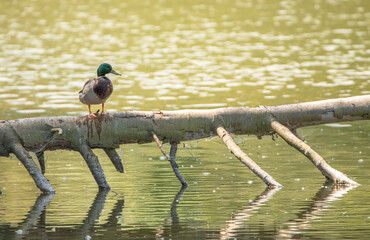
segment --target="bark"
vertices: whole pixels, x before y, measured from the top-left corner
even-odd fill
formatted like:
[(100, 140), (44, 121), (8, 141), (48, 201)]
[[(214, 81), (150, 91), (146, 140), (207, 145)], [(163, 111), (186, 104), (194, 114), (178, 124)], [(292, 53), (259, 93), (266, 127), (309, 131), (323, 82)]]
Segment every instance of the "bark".
[(171, 145), (170, 154), (169, 156), (165, 150), (164, 150), (160, 141), (156, 134), (153, 133), (153, 138), (155, 141), (158, 147), (164, 156), (170, 161), (171, 165), (172, 168), (176, 176), (181, 183), (183, 187), (187, 187), (188, 185), (186, 181), (180, 172), (177, 164), (175, 160), (177, 149), (177, 142), (171, 142)]
[(159, 140), (171, 143), (205, 138), (215, 135), (220, 126), (230, 133), (237, 134), (252, 134), (258, 137), (275, 134), (275, 130), (271, 124), (271, 118), (290, 130), (294, 130), (301, 127), (319, 124), (370, 119), (370, 95), (361, 96), (287, 105), (251, 108), (246, 107), (213, 109), (209, 110), (189, 110), (154, 112), (144, 111), (133, 111), (110, 114), (101, 114), (91, 120), (86, 116), (64, 116), (31, 118), (6, 121), (0, 121), (0, 156), (7, 156), (11, 153), (15, 153), (27, 169), (39, 188), (43, 191), (54, 191), (40, 170), (35, 168), (36, 164), (26, 151), (36, 152), (42, 169), (43, 161), (42, 152), (49, 150), (62, 149), (72, 150), (80, 152), (85, 159), (100, 188), (109, 188), (103, 172), (96, 156), (91, 149), (98, 148), (109, 149), (106, 152), (119, 172), (124, 172), (118, 154), (111, 152), (121, 144), (136, 143), (147, 143), (153, 141), (153, 132), (157, 135)]
[(117, 171), (121, 173), (125, 173), (125, 171), (123, 165), (122, 160), (115, 150), (114, 148), (103, 148), (103, 149), (107, 155), (108, 156), (115, 167)]
[(337, 170), (331, 167), (322, 157), (299, 138), (286, 127), (274, 120), (271, 120), (271, 127), (276, 131), (278, 135), (282, 137), (287, 143), (295, 148), (307, 157), (318, 169), (327, 179), (339, 184), (350, 185), (357, 185), (359, 184), (350, 179), (344, 174)]
[(222, 127), (218, 127), (217, 132), (219, 136), (223, 141), (230, 151), (245, 165), (256, 175), (270, 187), (272, 188), (277, 187), (281, 187), (283, 186), (276, 181), (266, 172), (256, 164), (253, 160), (249, 158), (247, 154), (242, 151), (233, 140), (232, 138), (226, 130)]
[(82, 155), (86, 162), (93, 176), (99, 187), (99, 189), (111, 189), (106, 181), (106, 178), (104, 174), (103, 170), (99, 162), (98, 158), (87, 144), (82, 144), (79, 150), (80, 154)]
[(41, 191), (53, 193), (55, 191), (51, 185), (42, 173), (42, 172), (37, 166), (30, 155), (23, 147), (20, 143), (15, 143), (14, 145), (13, 143), (11, 150), (22, 163), (25, 167), (26, 169), (34, 180), (36, 184), (36, 185)]

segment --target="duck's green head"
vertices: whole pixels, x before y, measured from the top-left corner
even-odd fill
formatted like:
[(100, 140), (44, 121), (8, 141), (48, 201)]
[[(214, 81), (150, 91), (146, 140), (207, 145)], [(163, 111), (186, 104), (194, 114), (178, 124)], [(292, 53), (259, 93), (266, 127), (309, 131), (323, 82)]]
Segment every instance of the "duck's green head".
[(106, 76), (104, 75), (110, 73), (117, 75), (122, 75), (113, 70), (112, 66), (111, 65), (107, 63), (102, 63), (104, 64), (101, 64), (97, 70), (97, 73), (98, 77), (102, 76)]

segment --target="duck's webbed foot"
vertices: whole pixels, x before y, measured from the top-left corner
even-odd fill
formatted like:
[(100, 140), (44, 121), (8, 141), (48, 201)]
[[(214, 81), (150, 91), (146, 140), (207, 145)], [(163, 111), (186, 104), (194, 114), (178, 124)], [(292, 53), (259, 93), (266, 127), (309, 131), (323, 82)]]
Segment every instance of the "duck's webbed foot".
[(95, 117), (97, 116), (93, 113), (90, 113), (88, 116), (88, 118)]

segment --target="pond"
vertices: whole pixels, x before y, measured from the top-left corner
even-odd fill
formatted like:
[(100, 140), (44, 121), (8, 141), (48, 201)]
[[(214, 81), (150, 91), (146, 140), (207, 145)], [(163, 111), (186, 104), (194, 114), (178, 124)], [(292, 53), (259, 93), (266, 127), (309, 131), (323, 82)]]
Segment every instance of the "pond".
[[(78, 2), (41, 0), (37, 1), (3, 1), (0, 13), (0, 102), (2, 108), (0, 119), (5, 120), (42, 116), (73, 115), (87, 115), (87, 106), (78, 102), (78, 93), (86, 80), (96, 75), (96, 70), (100, 63), (109, 62), (122, 76), (111, 76), (115, 90), (105, 106), (109, 113), (131, 110), (143, 110), (148, 111), (270, 105), (276, 105), (370, 94), (370, 2), (365, 0), (311, 1), (284, 0), (186, 1), (122, 1), (114, 0)], [(42, 195), (16, 156), (0, 159), (0, 239), (250, 239), (363, 239), (370, 236), (370, 180), (367, 175), (370, 168), (370, 124), (365, 121), (313, 126), (299, 129), (298, 133), (335, 168), (361, 184), (356, 188), (334, 187), (325, 183), (325, 178), (304, 156), (289, 146), (280, 138), (273, 140), (269, 136), (259, 140), (254, 136), (235, 136), (235, 140), (244, 151), (284, 187), (273, 190), (265, 189), (265, 185), (229, 152), (220, 139), (214, 138), (179, 143), (177, 161), (181, 172), (190, 185), (187, 189), (182, 189), (171, 168), (154, 143), (121, 145), (118, 152), (122, 156), (126, 173), (118, 173), (102, 150), (94, 150), (99, 158), (112, 190), (100, 192), (80, 153), (68, 151), (46, 151), (46, 176), (56, 190), (56, 195)], [(94, 111), (102, 107), (97, 105), (92, 107)]]

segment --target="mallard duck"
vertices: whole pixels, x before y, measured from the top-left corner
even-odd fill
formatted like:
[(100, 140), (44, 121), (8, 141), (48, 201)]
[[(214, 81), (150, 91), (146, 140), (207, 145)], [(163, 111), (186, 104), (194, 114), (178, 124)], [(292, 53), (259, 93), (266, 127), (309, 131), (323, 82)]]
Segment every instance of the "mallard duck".
[(104, 113), (104, 104), (108, 98), (109, 98), (113, 91), (113, 85), (110, 79), (104, 75), (111, 73), (117, 75), (122, 75), (113, 70), (111, 65), (107, 63), (102, 63), (97, 70), (97, 78), (92, 78), (86, 81), (84, 85), (82, 90), (80, 91), (79, 100), (84, 104), (88, 105), (89, 113), (88, 118), (95, 117), (97, 116), (93, 113), (91, 111), (90, 105), (97, 104), (102, 104), (102, 113)]

